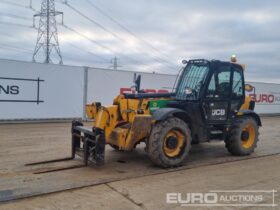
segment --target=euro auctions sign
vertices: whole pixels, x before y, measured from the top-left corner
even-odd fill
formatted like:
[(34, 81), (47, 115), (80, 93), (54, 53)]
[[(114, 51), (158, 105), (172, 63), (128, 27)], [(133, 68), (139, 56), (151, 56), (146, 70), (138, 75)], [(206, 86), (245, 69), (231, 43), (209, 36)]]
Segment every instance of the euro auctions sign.
[(212, 191), (201, 193), (197, 193), (199, 192), (193, 193), (191, 192), (187, 193), (181, 193), (175, 192), (166, 194), (166, 203), (171, 206), (175, 204), (184, 207), (257, 207), (261, 209), (267, 209), (264, 207), (276, 207), (279, 205), (275, 201), (277, 190), (210, 190)]
[(260, 114), (279, 114), (280, 112), (280, 84), (267, 83), (249, 82), (247, 83), (250, 84), (254, 87), (255, 87), (255, 90), (245, 93), (253, 99), (256, 103), (255, 111)]
[(264, 104), (266, 103), (271, 104), (279, 104), (280, 106), (280, 93), (273, 94), (269, 93), (261, 93), (259, 94), (249, 94), (249, 95), (252, 99), (253, 100), (257, 103), (261, 103)]
[(259, 105), (268, 105), (266, 104), (275, 105), (280, 105), (280, 86), (279, 84), (263, 83), (255, 83), (253, 82), (249, 84), (252, 84), (255, 88), (255, 92), (254, 90), (248, 93), (247, 94)]

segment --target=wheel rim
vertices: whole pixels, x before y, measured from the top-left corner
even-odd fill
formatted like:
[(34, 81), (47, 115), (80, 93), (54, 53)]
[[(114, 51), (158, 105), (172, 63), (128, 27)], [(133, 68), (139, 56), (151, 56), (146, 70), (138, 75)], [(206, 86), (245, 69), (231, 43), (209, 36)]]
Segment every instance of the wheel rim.
[(163, 146), (163, 148), (165, 155), (172, 158), (180, 155), (183, 148), (185, 142), (185, 138), (183, 133), (182, 132), (178, 130), (172, 129), (167, 134), (164, 139)]
[(255, 141), (255, 139), (256, 133), (253, 125), (251, 124), (247, 124), (243, 130), (241, 136), (241, 140), (243, 148), (247, 149), (251, 148)]

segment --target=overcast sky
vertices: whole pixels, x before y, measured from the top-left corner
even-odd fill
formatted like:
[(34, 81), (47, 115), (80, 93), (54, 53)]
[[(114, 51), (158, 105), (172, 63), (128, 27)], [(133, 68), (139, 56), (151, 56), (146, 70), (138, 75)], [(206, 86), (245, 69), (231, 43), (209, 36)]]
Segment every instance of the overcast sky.
[[(76, 13), (70, 8), (56, 0), (56, 9), (65, 13), (65, 25), (75, 30), (93, 40), (107, 49), (101, 47), (58, 24), (59, 42), (64, 64), (85, 66), (102, 67), (106, 68), (110, 66), (110, 62), (113, 57), (117, 56), (122, 69), (176, 74), (181, 65), (181, 59), (187, 59), (198, 58), (228, 60), (232, 54), (236, 54), (239, 62), (246, 65), (247, 80), (252, 81), (275, 82), (280, 83), (280, 69), (279, 65), (280, 57), (280, 0), (262, 0), (213, 0), (209, 1), (195, 0), (68, 0), (70, 6), (80, 11), (98, 24), (104, 26), (105, 30)], [(28, 6), (30, 0), (0, 0), (0, 58), (31, 61), (37, 35), (37, 30), (25, 26), (32, 26), (32, 16), (37, 12), (30, 9), (15, 5), (7, 4), (7, 2)], [(33, 0), (33, 6), (35, 10), (40, 10), (41, 0)], [(110, 19), (111, 18), (119, 23), (135, 35), (133, 36)], [(92, 6), (89, 1), (110, 16), (109, 18)], [(9, 25), (5, 23), (13, 23), (22, 25)], [(11, 17), (11, 15), (16, 15), (22, 18)], [(56, 19), (60, 24), (60, 17)], [(109, 34), (108, 30), (115, 35)]]

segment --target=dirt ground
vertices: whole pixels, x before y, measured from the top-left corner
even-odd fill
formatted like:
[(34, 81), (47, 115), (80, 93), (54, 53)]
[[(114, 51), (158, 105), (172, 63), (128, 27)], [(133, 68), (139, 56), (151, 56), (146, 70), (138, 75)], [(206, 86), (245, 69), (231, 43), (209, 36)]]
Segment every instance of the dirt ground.
[[(116, 152), (109, 148), (106, 151), (106, 165), (102, 167), (91, 166), (83, 168), (81, 159), (35, 166), (25, 166), (27, 163), (70, 156), (70, 123), (56, 123), (0, 125), (0, 209), (140, 209), (216, 209), (217, 207), (183, 207), (179, 204), (166, 204), (166, 193), (206, 193), (212, 190), (275, 190), (279, 192), (280, 188), (280, 118), (272, 117), (263, 119), (263, 126), (260, 131), (261, 135), (259, 145), (255, 153), (248, 157), (231, 157), (225, 149), (223, 142), (215, 142), (198, 145), (193, 147), (189, 158), (182, 167), (169, 170), (159, 169), (152, 164), (143, 150), (143, 144), (135, 152), (125, 153)], [(278, 205), (274, 207), (241, 207), (245, 209), (280, 209)], [(276, 191), (274, 203), (279, 205), (280, 198)], [(232, 209), (232, 207), (218, 207), (221, 209)]]

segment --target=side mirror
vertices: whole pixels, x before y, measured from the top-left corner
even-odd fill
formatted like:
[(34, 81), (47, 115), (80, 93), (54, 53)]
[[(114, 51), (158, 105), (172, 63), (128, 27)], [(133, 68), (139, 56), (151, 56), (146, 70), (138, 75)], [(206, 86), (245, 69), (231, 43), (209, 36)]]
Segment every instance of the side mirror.
[(249, 84), (245, 84), (245, 90), (249, 92), (253, 91), (254, 87), (253, 86)]
[(190, 88), (186, 88), (185, 91), (186, 96), (187, 95), (191, 95), (193, 92), (194, 91)]
[(134, 80), (136, 91), (139, 92), (140, 91), (141, 81), (141, 75), (136, 76), (136, 72), (134, 75)]
[(184, 65), (188, 63), (188, 61), (186, 60), (182, 60), (182, 64), (184, 64)]

